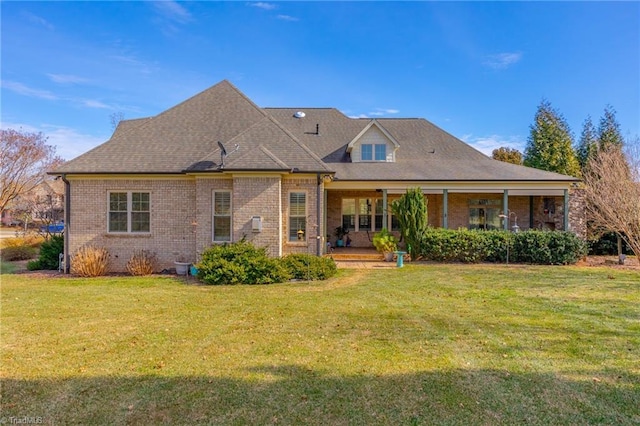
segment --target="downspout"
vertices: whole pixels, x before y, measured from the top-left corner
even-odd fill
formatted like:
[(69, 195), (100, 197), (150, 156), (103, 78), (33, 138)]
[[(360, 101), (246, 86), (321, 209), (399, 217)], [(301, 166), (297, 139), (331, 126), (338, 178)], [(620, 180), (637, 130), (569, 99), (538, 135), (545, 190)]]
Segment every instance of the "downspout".
[(62, 174), (61, 178), (65, 185), (65, 198), (64, 221), (64, 241), (63, 245), (64, 267), (64, 273), (69, 275), (70, 271), (70, 257), (69, 253), (70, 213), (71, 202), (70, 201), (70, 183), (66, 178), (66, 174)]
[(321, 239), (320, 235), (321, 227), (320, 229), (321, 219), (321, 197), (322, 193), (321, 189), (322, 179), (320, 173), (317, 173), (317, 180), (316, 203), (316, 256), (322, 256), (321, 249)]

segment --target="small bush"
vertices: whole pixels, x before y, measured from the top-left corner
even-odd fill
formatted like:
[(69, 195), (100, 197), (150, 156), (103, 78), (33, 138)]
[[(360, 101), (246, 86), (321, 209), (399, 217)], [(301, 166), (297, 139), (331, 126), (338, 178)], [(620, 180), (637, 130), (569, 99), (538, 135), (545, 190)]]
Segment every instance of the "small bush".
[(138, 276), (149, 275), (153, 273), (156, 269), (157, 265), (157, 257), (155, 253), (145, 250), (136, 250), (133, 254), (126, 266), (128, 271), (131, 275)]
[(64, 239), (62, 235), (53, 235), (42, 243), (38, 260), (39, 264), (39, 269), (55, 270), (58, 269), (59, 263), (59, 255), (64, 251)]
[(296, 279), (315, 280), (324, 280), (333, 277), (337, 272), (337, 268), (333, 259), (329, 258), (320, 257), (308, 254), (291, 254), (282, 258), (281, 261), (287, 269), (292, 277)]
[(89, 246), (84, 246), (77, 250), (71, 258), (71, 273), (84, 277), (92, 277), (101, 276), (105, 274), (107, 270), (109, 262), (109, 254), (107, 250), (101, 247)]
[(40, 263), (38, 260), (32, 260), (28, 262), (27, 261), (26, 269), (30, 271), (34, 271), (41, 270)]
[(237, 243), (218, 245), (213, 245), (203, 253), (201, 261), (195, 265), (198, 270), (198, 278), (208, 284), (267, 284), (287, 281), (291, 277), (288, 271), (279, 260), (267, 256), (265, 248), (257, 248), (249, 242), (243, 240)]
[[(588, 241), (588, 249), (590, 255), (618, 255), (617, 240), (617, 234), (613, 232), (603, 234), (597, 239)], [(623, 239), (622, 244), (622, 254), (633, 254), (630, 246)]]
[(14, 246), (2, 248), (0, 251), (1, 253), (1, 257), (3, 261), (16, 261), (33, 259), (36, 255), (36, 249), (32, 247), (25, 245), (19, 246)]

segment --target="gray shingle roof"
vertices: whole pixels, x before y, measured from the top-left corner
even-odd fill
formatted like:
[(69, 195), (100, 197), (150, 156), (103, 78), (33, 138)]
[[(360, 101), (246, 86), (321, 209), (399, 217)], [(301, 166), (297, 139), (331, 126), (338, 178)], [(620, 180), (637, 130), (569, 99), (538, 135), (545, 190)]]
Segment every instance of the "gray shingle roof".
[[(236, 144), (240, 148), (225, 159), (224, 170), (286, 171), (296, 169), (301, 172), (335, 172), (336, 178), (343, 180), (482, 181), (573, 181), (578, 180), (571, 177), (493, 160), (424, 119), (376, 119), (378, 123), (399, 143), (395, 163), (352, 163), (347, 152), (347, 145), (370, 123), (371, 119), (351, 119), (334, 108), (259, 108), (229, 82), (223, 81), (155, 117), (122, 121), (109, 141), (61, 166), (54, 173), (159, 173), (220, 172), (220, 152), (217, 142), (222, 141), (228, 151), (233, 151)], [(294, 117), (297, 110), (306, 113), (302, 119)]]

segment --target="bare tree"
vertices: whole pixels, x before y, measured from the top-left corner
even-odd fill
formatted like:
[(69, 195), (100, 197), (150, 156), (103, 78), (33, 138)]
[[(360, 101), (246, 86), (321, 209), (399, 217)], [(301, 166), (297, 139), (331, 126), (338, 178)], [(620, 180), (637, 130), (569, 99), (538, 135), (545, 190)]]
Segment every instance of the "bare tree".
[(624, 148), (613, 145), (599, 149), (590, 159), (584, 178), (587, 213), (588, 218), (595, 230), (615, 232), (627, 243), (636, 256), (640, 257), (640, 139), (636, 138), (632, 141), (627, 141)]
[(123, 112), (115, 112), (111, 114), (110, 115), (110, 120), (113, 132), (116, 129), (120, 122), (124, 120), (125, 116)]
[(47, 170), (62, 162), (61, 158), (55, 155), (55, 147), (47, 144), (47, 138), (41, 133), (31, 133), (7, 129), (0, 129), (0, 212), (4, 211), (13, 200), (20, 196), (29, 192), (45, 179)]

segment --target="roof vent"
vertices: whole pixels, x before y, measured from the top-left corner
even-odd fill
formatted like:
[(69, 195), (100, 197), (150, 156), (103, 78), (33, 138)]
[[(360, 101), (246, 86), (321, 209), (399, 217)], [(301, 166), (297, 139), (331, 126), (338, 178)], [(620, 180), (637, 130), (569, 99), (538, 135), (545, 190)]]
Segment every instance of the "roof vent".
[(295, 118), (303, 118), (307, 115), (305, 113), (301, 111), (297, 111), (294, 115)]

